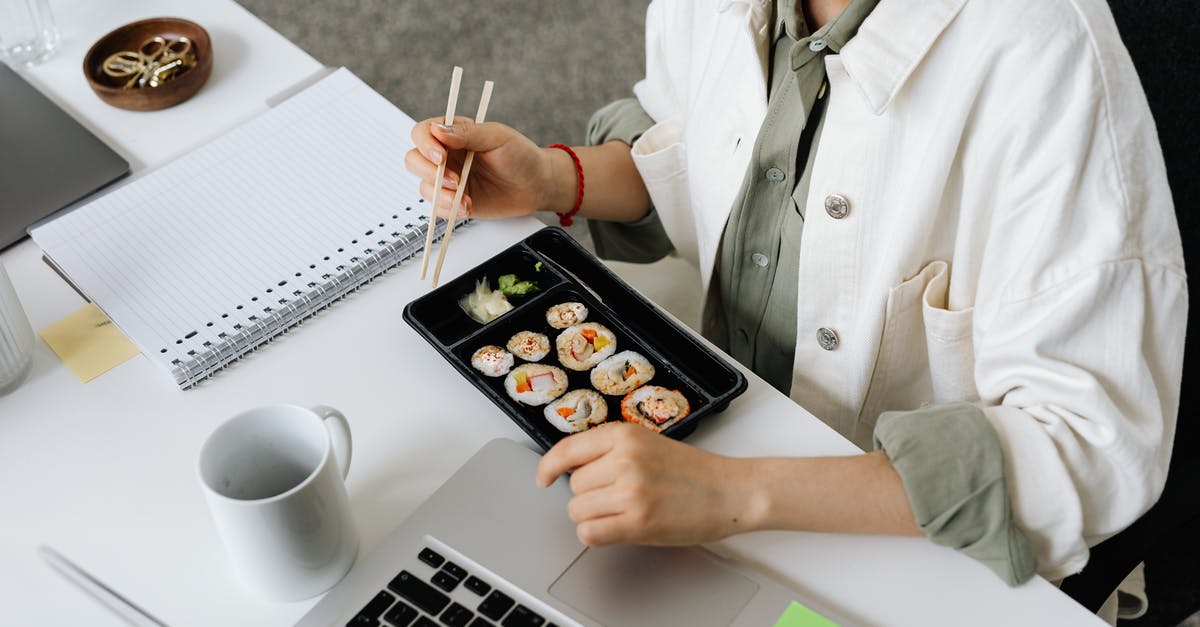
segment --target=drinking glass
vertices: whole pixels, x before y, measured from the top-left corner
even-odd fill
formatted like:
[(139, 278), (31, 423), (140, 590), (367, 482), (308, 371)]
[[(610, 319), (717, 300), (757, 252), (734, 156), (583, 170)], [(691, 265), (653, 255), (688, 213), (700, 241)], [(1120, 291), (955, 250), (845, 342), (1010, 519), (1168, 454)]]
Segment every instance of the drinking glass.
[(0, 396), (8, 393), (19, 385), (29, 370), (32, 362), (34, 341), (33, 331), (3, 265), (0, 263)]
[(50, 10), (48, 0), (0, 0), (0, 62), (5, 62), (14, 67), (35, 65), (49, 58), (59, 44), (59, 32)]

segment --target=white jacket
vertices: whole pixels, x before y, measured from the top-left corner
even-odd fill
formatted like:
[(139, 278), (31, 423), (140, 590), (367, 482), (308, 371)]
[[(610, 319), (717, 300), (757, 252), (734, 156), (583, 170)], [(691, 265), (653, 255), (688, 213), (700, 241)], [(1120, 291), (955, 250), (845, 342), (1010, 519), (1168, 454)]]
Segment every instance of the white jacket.
[[(1103, 0), (883, 0), (841, 52), (826, 59), (831, 97), (813, 171), (802, 242), (792, 398), (865, 448), (879, 412), (957, 400), (978, 402), (1001, 437), (1014, 516), (1035, 550), (1041, 574), (1054, 579), (1082, 569), (1090, 546), (1129, 525), (1156, 500), (1165, 480), (1178, 402), (1187, 299), (1181, 245), (1156, 133), (1137, 77)], [(634, 159), (677, 252), (697, 264), (708, 287), (721, 233), (741, 183), (766, 106), (771, 0), (653, 0), (647, 19), (647, 75), (634, 92), (656, 124), (633, 147)], [(850, 213), (838, 220), (824, 210), (831, 193), (849, 199)], [(841, 346), (825, 351), (815, 337), (819, 327), (836, 331)]]

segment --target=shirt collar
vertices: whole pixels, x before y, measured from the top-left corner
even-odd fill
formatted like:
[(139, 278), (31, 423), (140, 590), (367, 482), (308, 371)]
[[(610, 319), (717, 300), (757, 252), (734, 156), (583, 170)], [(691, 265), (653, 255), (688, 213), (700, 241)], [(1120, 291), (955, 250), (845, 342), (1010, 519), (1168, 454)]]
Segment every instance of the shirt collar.
[[(840, 56), (847, 73), (859, 87), (870, 109), (878, 115), (884, 111), (941, 34), (959, 13), (967, 0), (882, 0), (861, 25), (855, 37), (844, 45)], [(760, 56), (765, 54), (768, 37), (772, 35), (770, 17), (771, 0), (718, 0), (717, 12), (725, 12), (738, 5), (745, 6), (752, 30), (759, 39)]]
[[(777, 25), (782, 26), (788, 36), (799, 44), (792, 47), (790, 60), (791, 70), (797, 71), (804, 65), (830, 53), (837, 54), (855, 35), (862, 24), (879, 2), (879, 0), (853, 0), (834, 18), (815, 32), (810, 32), (802, 14), (797, 11), (796, 0), (775, 0), (775, 9)], [(809, 44), (820, 44), (815, 48)]]
[(774, 20), (773, 41), (777, 41), (785, 34), (795, 40), (799, 40), (809, 35), (810, 31), (802, 13), (797, 10), (797, 0), (774, 0)]
[(870, 109), (877, 115), (882, 113), (932, 47), (938, 38), (958, 14), (967, 0), (883, 0), (861, 25), (856, 36), (845, 45), (841, 52), (841, 60), (848, 75), (859, 87)]

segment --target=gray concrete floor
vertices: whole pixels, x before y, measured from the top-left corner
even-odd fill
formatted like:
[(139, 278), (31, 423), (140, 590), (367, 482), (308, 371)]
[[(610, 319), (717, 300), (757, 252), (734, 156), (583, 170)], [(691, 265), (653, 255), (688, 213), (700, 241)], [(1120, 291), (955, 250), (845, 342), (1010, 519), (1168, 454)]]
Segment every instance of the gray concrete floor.
[[(631, 95), (631, 87), (644, 73), (644, 23), (647, 0), (491, 0), (487, 2), (437, 2), (429, 0), (329, 0), (303, 4), (284, 0), (240, 0), (245, 7), (327, 66), (345, 66), (411, 116), (419, 120), (444, 114), (452, 66), (464, 67), (459, 111), (475, 111), (484, 79), (496, 82), (487, 119), (506, 123), (541, 144), (582, 144), (587, 121), (594, 111), (613, 100)], [(609, 264), (624, 279), (688, 325), (699, 327), (699, 278), (694, 269), (678, 259), (668, 259), (652, 265)], [(568, 231), (588, 247), (591, 241), (581, 220)], [(557, 222), (554, 215), (538, 216), (551, 225)]]

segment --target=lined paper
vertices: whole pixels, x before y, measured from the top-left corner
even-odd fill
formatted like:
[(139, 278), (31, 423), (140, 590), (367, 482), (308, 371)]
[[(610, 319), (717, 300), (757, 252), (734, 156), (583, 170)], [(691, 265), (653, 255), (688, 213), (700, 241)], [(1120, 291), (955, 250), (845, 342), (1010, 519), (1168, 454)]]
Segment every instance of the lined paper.
[(185, 388), (200, 370), (211, 371), (383, 270), (378, 266), (418, 251), (424, 238), (427, 207), (420, 199), (418, 181), (403, 165), (414, 121), (345, 69), (340, 69), (298, 94), (208, 144), (30, 233), (51, 260), (149, 357), (164, 366)]

